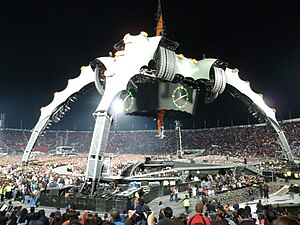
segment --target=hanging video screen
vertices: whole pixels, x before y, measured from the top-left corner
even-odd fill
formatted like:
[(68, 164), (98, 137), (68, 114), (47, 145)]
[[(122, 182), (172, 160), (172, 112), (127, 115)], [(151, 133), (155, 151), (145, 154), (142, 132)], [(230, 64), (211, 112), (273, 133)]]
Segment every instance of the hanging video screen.
[(197, 90), (182, 84), (167, 82), (154, 82), (152, 83), (145, 83), (137, 84), (137, 88), (135, 89), (128, 90), (127, 95), (124, 100), (124, 113), (129, 115), (151, 116), (156, 117), (158, 110), (165, 109), (165, 118), (187, 118), (192, 116), (196, 108), (197, 98), (198, 100), (198, 94)]

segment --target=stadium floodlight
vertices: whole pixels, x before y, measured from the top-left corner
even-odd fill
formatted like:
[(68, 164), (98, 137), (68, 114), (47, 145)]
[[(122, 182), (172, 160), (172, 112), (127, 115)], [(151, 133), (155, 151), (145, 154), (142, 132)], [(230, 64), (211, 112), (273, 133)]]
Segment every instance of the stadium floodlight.
[(124, 104), (122, 100), (118, 98), (118, 99), (113, 102), (113, 109), (115, 113), (119, 113), (123, 112), (124, 106)]

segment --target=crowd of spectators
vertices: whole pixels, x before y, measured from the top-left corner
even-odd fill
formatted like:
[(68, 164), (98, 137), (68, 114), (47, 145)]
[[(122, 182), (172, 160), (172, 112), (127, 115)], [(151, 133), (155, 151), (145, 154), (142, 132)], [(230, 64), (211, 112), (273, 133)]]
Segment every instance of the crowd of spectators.
[[(25, 167), (20, 165), (22, 156), (13, 154), (24, 150), (31, 133), (27, 130), (20, 130), (2, 129), (0, 133), (0, 145), (2, 149), (7, 149), (9, 156), (3, 156), (0, 161), (0, 201), (11, 199), (21, 201), (24, 207), (14, 207), (8, 216), (0, 212), (0, 225), (80, 225), (121, 224), (120, 212), (114, 209), (103, 219), (96, 214), (89, 212), (80, 216), (76, 211), (69, 209), (64, 213), (57, 210), (47, 217), (44, 210), (35, 211), (36, 206), (39, 205), (39, 198), (42, 192), (51, 187), (60, 187), (68, 185), (79, 184), (83, 182), (87, 159), (87, 154), (92, 137), (92, 132), (78, 131), (48, 131), (38, 139), (37, 145), (46, 146), (50, 150), (62, 145), (73, 146), (79, 154), (75, 157), (67, 156), (62, 157), (58, 156), (41, 155), (31, 160), (31, 164)], [(216, 155), (243, 159), (281, 157), (281, 149), (274, 131), (269, 125), (250, 125), (244, 126), (195, 130), (182, 130), (182, 144), (184, 149), (202, 149), (202, 154), (207, 156)], [(162, 140), (156, 138), (156, 131), (148, 131), (127, 131), (111, 132), (108, 139), (106, 153), (118, 153), (118, 155), (112, 158), (113, 172), (118, 175), (125, 163), (136, 162), (150, 155), (171, 155), (176, 152), (177, 146), (175, 131), (165, 131), (166, 137)], [(227, 174), (222, 175), (218, 174), (211, 179), (203, 179), (200, 187), (191, 187), (191, 192), (202, 193), (207, 191), (207, 195), (245, 187), (254, 184), (261, 183), (256, 176), (242, 176), (238, 177)], [(228, 212), (225, 207), (216, 203), (214, 213), (208, 212), (207, 202), (202, 202), (202, 206), (198, 204), (195, 209), (197, 213), (207, 217), (207, 224), (223, 224), (224, 219), (229, 218), (235, 224), (243, 224), (247, 220), (252, 221), (251, 213), (245, 209)], [(193, 225), (192, 217), (188, 220), (187, 215), (170, 215), (172, 208), (165, 212), (164, 206), (162, 210), (166, 215), (156, 219), (153, 213), (147, 213), (145, 221), (152, 225), (156, 221), (160, 224), (184, 224)], [(300, 145), (300, 121), (287, 121), (281, 124), (292, 149), (298, 149)], [(280, 220), (294, 220), (295, 224), (299, 224), (296, 219), (287, 217), (280, 217), (279, 222), (275, 222), (274, 212), (272, 217), (265, 210), (255, 220), (260, 222), (263, 220), (270, 224), (274, 220), (274, 224), (280, 224)], [(122, 220), (127, 224), (138, 224), (137, 216), (143, 216), (145, 212), (130, 211), (126, 213), (127, 219)], [(59, 174), (55, 172), (55, 168), (68, 165), (73, 168), (71, 174)], [(294, 156), (299, 157), (299, 151), (294, 151)], [(276, 216), (284, 216), (284, 212), (279, 212)], [(31, 212), (27, 211), (26, 206), (30, 206)]]
[[(72, 208), (68, 208), (62, 209), (58, 207), (54, 209), (47, 216), (44, 209), (35, 205), (31, 205), (29, 209), (25, 206), (13, 206), (10, 200), (6, 206), (1, 208), (0, 215), (0, 224), (3, 225), (299, 225), (300, 221), (299, 214), (289, 215), (278, 203), (277, 206), (267, 205), (263, 205), (260, 200), (256, 205), (255, 211), (248, 205), (242, 208), (237, 201), (234, 205), (213, 201), (206, 201), (206, 199), (197, 202), (194, 209), (196, 213), (189, 213), (189, 205), (184, 204), (185, 212), (179, 213), (174, 212), (171, 205), (166, 207), (161, 203), (158, 214), (147, 205), (142, 197), (139, 197), (134, 208), (121, 211), (114, 208), (102, 216), (97, 213), (86, 210), (82, 213)], [(189, 203), (189, 197), (187, 194), (185, 199)]]
[[(262, 124), (260, 125), (250, 125), (229, 127), (189, 130), (182, 130), (182, 145), (183, 149), (198, 149), (203, 150), (205, 155), (222, 155), (232, 157), (249, 158), (262, 157), (282, 157), (282, 151), (275, 132), (273, 128), (269, 125)], [(141, 131), (126, 131), (110, 132), (106, 148), (106, 152), (110, 153), (141, 154), (176, 154), (177, 142), (175, 131), (169, 130), (165, 131), (166, 136), (163, 140), (156, 138), (156, 131), (150, 130), (143, 130)], [(53, 131), (49, 130), (37, 139), (36, 146), (46, 146), (49, 150), (53, 150), (58, 146), (73, 146), (77, 152), (88, 152), (92, 137), (92, 131)], [(0, 131), (0, 147), (9, 152), (23, 152), (32, 132), (28, 130), (20, 130), (4, 129)], [(296, 120), (292, 121), (283, 121), (281, 125), (284, 131), (295, 156), (299, 158), (300, 136), (300, 121)]]

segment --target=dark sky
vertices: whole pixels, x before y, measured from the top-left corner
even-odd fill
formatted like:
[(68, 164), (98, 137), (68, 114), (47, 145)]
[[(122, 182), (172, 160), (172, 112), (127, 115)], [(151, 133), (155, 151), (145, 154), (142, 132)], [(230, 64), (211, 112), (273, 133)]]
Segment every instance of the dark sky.
[[(30, 0), (6, 0), (1, 2), (0, 15), (0, 78), (0, 111), (7, 114), (7, 127), (18, 128), (33, 128), (39, 117), (39, 109), (52, 101), (53, 93), (64, 89), (69, 78), (78, 77), (80, 66), (85, 65), (97, 57), (106, 56), (113, 50), (113, 44), (121, 40), (126, 33), (137, 34), (141, 31), (146, 31), (150, 36), (154, 35), (155, 15), (157, 8), (157, 0), (110, 0), (84, 1), (48, 0), (44, 1)], [(300, 99), (299, 95), (300, 75), (300, 0), (280, 1), (236, 1), (162, 0), (163, 15), (166, 26), (167, 38), (181, 43), (176, 52), (192, 58), (201, 59), (204, 52), (209, 57), (217, 58), (229, 63), (229, 68), (239, 68), (241, 79), (250, 80), (252, 89), (264, 95), (265, 100), (269, 106), (276, 108), (278, 120), (300, 117)], [(198, 107), (197, 118), (185, 122), (185, 127), (203, 127), (204, 121), (210, 126), (216, 126), (219, 119), (220, 125), (237, 124), (246, 124), (249, 116), (250, 122), (255, 121), (248, 113), (245, 106), (227, 94), (223, 94), (211, 105)], [(101, 99), (96, 91), (92, 90), (72, 105), (72, 110), (56, 128), (86, 130), (94, 127), (92, 114)], [(124, 116), (120, 116), (120, 130), (133, 126), (137, 129), (143, 129), (146, 122), (148, 128), (154, 128), (153, 120), (131, 117), (124, 121)]]

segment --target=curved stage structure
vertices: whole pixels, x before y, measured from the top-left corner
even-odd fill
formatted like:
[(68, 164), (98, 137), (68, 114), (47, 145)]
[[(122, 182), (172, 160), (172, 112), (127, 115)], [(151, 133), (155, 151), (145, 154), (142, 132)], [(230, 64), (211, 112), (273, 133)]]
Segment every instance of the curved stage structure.
[[(128, 34), (118, 43), (114, 45), (116, 50), (115, 57), (100, 57), (91, 62), (89, 66), (83, 67), (79, 76), (69, 81), (65, 90), (54, 94), (54, 100), (45, 107), (41, 108), (41, 114), (27, 145), (22, 160), (23, 164), (27, 164), (32, 149), (40, 133), (54, 123), (59, 122), (65, 113), (70, 109), (69, 105), (70, 101), (74, 101), (79, 95), (94, 84), (99, 92), (103, 96), (94, 114), (95, 118), (95, 126), (88, 158), (88, 162), (86, 170), (86, 186), (88, 186), (88, 192), (93, 193), (96, 185), (102, 178), (103, 157), (112, 120), (113, 112), (111, 105), (115, 98), (121, 98), (128, 105), (124, 109), (124, 113), (140, 115), (153, 116), (162, 109), (166, 109), (172, 112), (170, 115), (181, 113), (191, 116), (194, 111), (194, 106), (200, 98), (201, 93), (203, 93), (203, 101), (207, 104), (212, 102), (226, 90), (231, 93), (233, 97), (239, 98), (247, 105), (249, 112), (261, 122), (266, 122), (272, 125), (278, 135), (281, 146), (289, 161), (293, 161), (293, 157), (285, 135), (275, 117), (275, 110), (266, 105), (261, 94), (254, 93), (250, 87), (250, 82), (241, 80), (237, 69), (226, 68), (228, 64), (216, 59), (205, 59), (199, 60), (189, 59), (175, 53), (178, 43), (169, 40), (162, 36), (148, 37), (147, 33), (142, 32), (138, 35), (132, 35)], [(137, 102), (142, 101), (133, 97), (132, 90), (143, 94), (143, 87), (152, 84), (155, 82), (162, 83), (161, 87), (170, 91), (155, 95), (160, 103), (153, 106), (149, 114), (147, 107), (141, 108)], [(163, 93), (171, 93), (168, 97)], [(159, 88), (151, 91), (161, 91)], [(151, 104), (151, 97), (147, 101)]]

